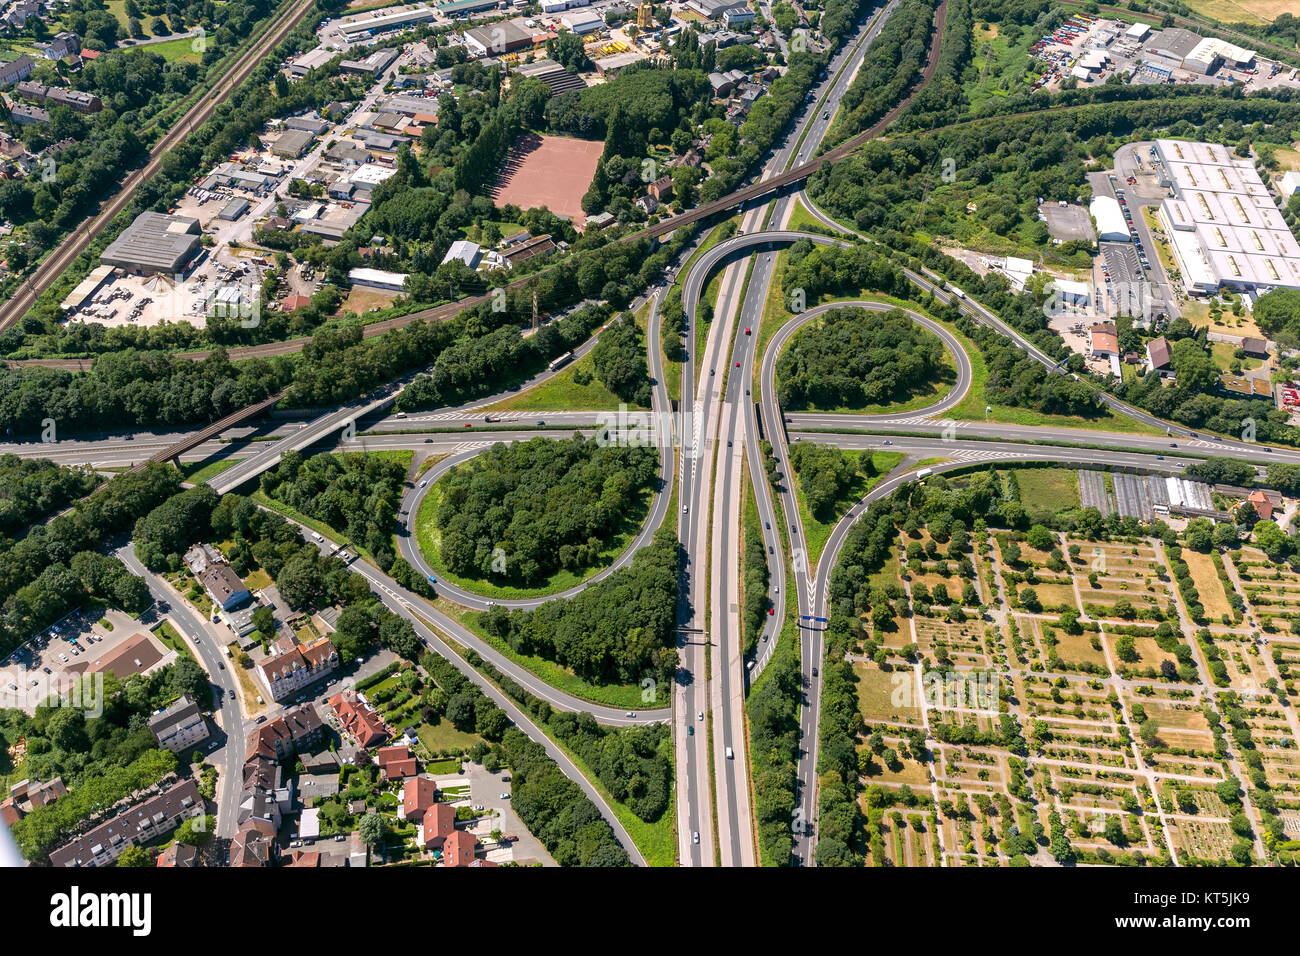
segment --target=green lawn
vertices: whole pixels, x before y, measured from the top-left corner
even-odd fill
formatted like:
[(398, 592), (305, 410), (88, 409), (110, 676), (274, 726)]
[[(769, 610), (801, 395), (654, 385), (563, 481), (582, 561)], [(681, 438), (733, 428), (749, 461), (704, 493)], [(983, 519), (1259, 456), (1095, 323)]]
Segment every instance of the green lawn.
[(436, 482), (428, 491), (422, 500), (417, 514), (416, 529), (417, 543), (422, 555), (439, 578), (486, 597), (509, 599), (545, 596), (574, 587), (598, 573), (619, 557), (637, 536), (648, 514), (654, 493), (652, 489), (645, 489), (638, 505), (625, 514), (618, 534), (606, 542), (597, 563), (577, 572), (567, 569), (557, 570), (542, 583), (532, 587), (503, 586), (483, 578), (467, 578), (451, 573), (442, 562), (440, 552), (440, 532), (436, 525), (436, 514), (441, 495), (440, 482)]
[(1080, 507), (1080, 500), (1077, 473), (1074, 469), (1063, 468), (1029, 468), (1015, 469), (1024, 507), (1029, 511), (1041, 510), (1057, 513)]
[(183, 463), (180, 469), (182, 480), (197, 484), (208, 480), (246, 459), (240, 457), (211, 461), (207, 460), (189, 463)]
[[(800, 483), (791, 466), (787, 469), (791, 472), (788, 479), (793, 482), (798, 502), (801, 528), (808, 553), (809, 570), (816, 565), (834, 526), (847, 511), (851, 505), (860, 499), (899, 463), (906, 457), (903, 453), (887, 452), (877, 452), (871, 456), (877, 474), (869, 477), (855, 468), (855, 479), (827, 512), (815, 518), (810, 512)], [(859, 451), (841, 450), (841, 454), (856, 465), (860, 455)]]
[(188, 646), (169, 621), (164, 620), (153, 630), (153, 635), (161, 641), (164, 645), (185, 657), (194, 657)]
[[(431, 754), (436, 754), (445, 750), (468, 750), (483, 739), (479, 735), (460, 731), (444, 717), (436, 724), (421, 723), (416, 732), (417, 736)], [(426, 766), (426, 771), (433, 773), (454, 773), (459, 767), (459, 761), (443, 761), (451, 766), (450, 770), (431, 769), (434, 765)]]
[[(196, 38), (188, 37), (147, 45), (144, 49), (161, 56), (169, 62), (184, 61), (200, 63), (203, 55), (194, 51), (193, 44)], [(144, 21), (147, 27), (148, 21)]]
[[(484, 411), (593, 411), (616, 410), (622, 401), (610, 391), (595, 375), (593, 352), (588, 352), (569, 367), (545, 382), (487, 407)], [(575, 379), (579, 370), (589, 378), (586, 384), (578, 385)], [(630, 410), (643, 410), (644, 406), (628, 404)]]

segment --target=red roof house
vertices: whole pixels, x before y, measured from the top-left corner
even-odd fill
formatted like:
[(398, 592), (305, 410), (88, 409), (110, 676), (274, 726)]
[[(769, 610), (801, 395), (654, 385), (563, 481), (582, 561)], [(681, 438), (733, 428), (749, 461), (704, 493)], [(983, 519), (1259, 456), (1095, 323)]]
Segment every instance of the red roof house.
[[(421, 845), (426, 849), (444, 848), (447, 841), (455, 831), (455, 809), (448, 803), (436, 803), (424, 813), (420, 837)], [(470, 842), (470, 853), (473, 853), (473, 838)]]
[(463, 830), (454, 830), (445, 840), (443, 847), (443, 861), (445, 866), (468, 866), (474, 862), (477, 842), (473, 835)]

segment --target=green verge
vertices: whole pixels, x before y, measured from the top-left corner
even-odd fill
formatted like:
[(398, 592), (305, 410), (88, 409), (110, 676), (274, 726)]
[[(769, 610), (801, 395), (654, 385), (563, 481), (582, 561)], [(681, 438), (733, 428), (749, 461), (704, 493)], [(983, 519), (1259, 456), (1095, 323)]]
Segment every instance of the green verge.
[(190, 463), (183, 463), (180, 470), (183, 481), (198, 484), (210, 479), (245, 460), (241, 456), (213, 461), (203, 460)]
[[(646, 707), (639, 684), (595, 684), (577, 675), (560, 663), (540, 656), (520, 654), (504, 641), (486, 633), (479, 622), (479, 612), (471, 611), (444, 598), (438, 598), (433, 603), (438, 610), (455, 620), (476, 636), (515, 664), (526, 669), (553, 688), (589, 703), (635, 711)], [(667, 697), (656, 701), (655, 706), (667, 705)], [(455, 645), (455, 639), (448, 634), (448, 640)]]
[[(593, 352), (589, 351), (569, 368), (540, 384), (487, 407), (483, 411), (600, 411), (616, 409), (624, 402), (612, 393), (595, 375)], [(590, 377), (586, 384), (580, 385), (574, 380), (580, 370)], [(630, 410), (644, 410), (644, 405), (628, 404)]]
[(869, 477), (856, 468), (860, 451), (840, 449), (841, 454), (855, 465), (855, 479), (834, 502), (828, 521), (816, 519), (809, 510), (801, 484), (792, 466), (785, 462), (788, 478), (793, 484), (799, 509), (800, 521), (808, 554), (809, 567), (815, 567), (834, 526), (850, 507), (860, 499), (907, 456), (901, 453), (891, 452), (877, 452), (871, 455), (877, 474)]
[(432, 485), (421, 501), (416, 517), (416, 539), (421, 555), (440, 579), (487, 598), (522, 599), (552, 595), (577, 586), (604, 570), (624, 553), (640, 532), (650, 512), (655, 492), (653, 488), (643, 490), (638, 506), (626, 513), (617, 534), (608, 541), (600, 553), (598, 562), (578, 573), (567, 569), (557, 570), (538, 586), (529, 588), (498, 585), (483, 578), (467, 578), (449, 572), (440, 556), (440, 535), (435, 519), (441, 493), (440, 480)]
[[(675, 810), (676, 802), (677, 770), (674, 759), (673, 740), (671, 735), (664, 740), (668, 759), (672, 769), (672, 784), (668, 807), (657, 821), (649, 822), (642, 819), (625, 804), (613, 798), (595, 773), (582, 758), (555, 735), (547, 724), (529, 712), (530, 717), (552, 743), (568, 757), (608, 805), (629, 834), (650, 867), (675, 867), (677, 863)], [(501, 692), (505, 692), (493, 677), (467, 657), (463, 648), (451, 640), (450, 645)], [(527, 714), (530, 709), (506, 693), (507, 698)], [(426, 620), (426, 626), (439, 630)]]

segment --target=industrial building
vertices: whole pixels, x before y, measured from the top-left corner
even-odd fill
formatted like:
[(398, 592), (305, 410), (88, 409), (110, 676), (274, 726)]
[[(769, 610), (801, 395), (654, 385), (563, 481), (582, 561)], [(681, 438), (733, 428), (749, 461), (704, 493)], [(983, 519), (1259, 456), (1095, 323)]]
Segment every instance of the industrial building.
[(1161, 139), (1155, 143), (1155, 157), (1174, 196), (1161, 202), (1160, 215), (1185, 288), (1190, 292), (1214, 293), (1224, 286), (1238, 290), (1263, 292), (1276, 287), (1300, 288), (1300, 245), (1286, 224), (1250, 159), (1235, 156), (1229, 148), (1218, 144)]
[(408, 28), (417, 24), (434, 21), (436, 15), (434, 9), (424, 4), (413, 7), (394, 10), (390, 9), (340, 25), (338, 32), (343, 39), (350, 43), (370, 38), (386, 32)]
[(1224, 63), (1234, 68), (1249, 69), (1255, 60), (1256, 52), (1243, 48), (1224, 40), (1216, 38), (1204, 38), (1196, 46), (1183, 60), (1183, 68), (1199, 74), (1212, 74)]
[(242, 197), (235, 197), (230, 200), (222, 209), (218, 214), (219, 218), (225, 221), (235, 221), (243, 217), (248, 211), (250, 207), (249, 201)]
[(183, 272), (200, 247), (201, 229), (197, 219), (147, 211), (140, 214), (100, 255), (101, 262), (139, 275), (166, 274), (178, 274)]
[(480, 12), (496, 8), (499, 0), (449, 0), (449, 2), (439, 4), (436, 9), (444, 17), (449, 19), (466, 16), (471, 13)]
[(281, 134), (270, 148), (273, 154), (282, 157), (295, 159), (300, 157), (308, 150), (315, 139), (314, 135), (306, 130), (288, 129)]
[(392, 272), (369, 268), (354, 268), (349, 271), (348, 278), (352, 286), (378, 289), (393, 292), (403, 292), (407, 274)]
[(472, 56), (498, 55), (531, 48), (534, 44), (533, 34), (511, 21), (503, 21), (486, 26), (471, 29), (465, 32), (465, 47)]
[(1124, 216), (1116, 199), (1108, 196), (1095, 196), (1089, 206), (1089, 211), (1096, 223), (1098, 240), (1102, 242), (1130, 242), (1130, 233)]

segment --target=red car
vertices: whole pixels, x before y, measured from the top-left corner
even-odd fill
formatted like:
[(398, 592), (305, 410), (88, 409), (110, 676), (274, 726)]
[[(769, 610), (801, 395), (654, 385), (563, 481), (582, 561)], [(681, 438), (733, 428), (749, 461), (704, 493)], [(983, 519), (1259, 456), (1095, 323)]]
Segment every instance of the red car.
[(746, 336), (751, 334), (751, 329), (750, 327), (746, 327), (745, 332)]

